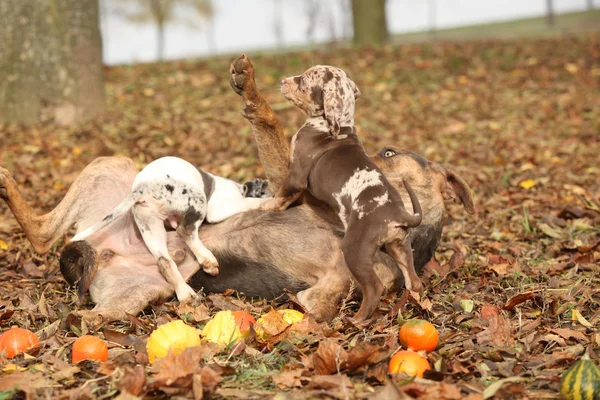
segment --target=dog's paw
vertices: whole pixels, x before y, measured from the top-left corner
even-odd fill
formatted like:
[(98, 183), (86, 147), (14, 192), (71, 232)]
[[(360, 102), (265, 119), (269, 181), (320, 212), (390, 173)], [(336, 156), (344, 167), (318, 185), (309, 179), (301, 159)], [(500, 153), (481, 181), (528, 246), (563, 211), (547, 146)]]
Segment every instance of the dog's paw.
[(250, 89), (254, 89), (254, 71), (253, 66), (248, 58), (244, 53), (233, 61), (230, 67), (231, 78), (230, 79), (230, 84), (233, 89), (238, 95), (242, 95), (246, 91)]
[(204, 260), (201, 264), (204, 272), (210, 275), (215, 276), (219, 274), (219, 266), (217, 261), (213, 256), (212, 258), (208, 258)]
[(197, 294), (188, 284), (183, 284), (176, 288), (176, 295), (179, 302), (182, 302), (192, 298), (196, 298)]

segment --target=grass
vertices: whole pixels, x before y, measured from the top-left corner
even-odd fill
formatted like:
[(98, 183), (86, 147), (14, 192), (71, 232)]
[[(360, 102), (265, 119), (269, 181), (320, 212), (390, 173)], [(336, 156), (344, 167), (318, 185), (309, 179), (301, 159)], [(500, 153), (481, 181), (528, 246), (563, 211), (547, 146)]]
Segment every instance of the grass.
[(420, 32), (392, 35), (391, 42), (395, 44), (415, 42), (424, 42), (432, 40), (469, 40), (487, 38), (494, 38), (505, 39), (523, 37), (553, 36), (568, 33), (578, 33), (597, 30), (600, 25), (600, 10), (584, 11), (555, 15), (555, 21), (553, 26), (548, 26), (546, 17), (527, 18), (500, 22), (472, 25), (456, 28), (442, 29), (432, 32)]

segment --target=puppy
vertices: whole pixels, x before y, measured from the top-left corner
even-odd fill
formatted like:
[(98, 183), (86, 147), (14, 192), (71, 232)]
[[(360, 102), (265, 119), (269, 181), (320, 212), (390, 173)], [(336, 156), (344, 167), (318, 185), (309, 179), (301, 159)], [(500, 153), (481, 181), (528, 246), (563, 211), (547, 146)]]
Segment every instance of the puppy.
[(415, 272), (411, 245), (406, 228), (418, 226), (421, 222), (421, 207), (414, 192), (408, 183), (403, 182), (411, 200), (414, 214), (406, 211), (399, 193), (365, 152), (357, 136), (354, 126), (354, 112), (355, 100), (361, 94), (354, 82), (339, 68), (328, 66), (314, 66), (301, 75), (283, 79), (281, 89), (283, 95), (307, 114), (308, 119), (292, 139), (289, 172), (281, 187), (273, 198), (260, 207), (265, 210), (284, 210), (306, 190), (316, 198), (334, 209), (346, 230), (341, 246), (345, 261), (362, 291), (363, 297), (360, 309), (354, 317), (354, 323), (362, 322), (371, 316), (378, 304), (383, 291), (383, 285), (374, 271), (373, 258), (382, 244), (399, 265), (405, 278), (406, 289), (422, 291), (422, 284)]
[(176, 157), (163, 157), (152, 162), (135, 176), (131, 193), (112, 210), (102, 221), (75, 235), (72, 241), (82, 241), (106, 226), (131, 209), (136, 224), (147, 247), (155, 258), (166, 281), (174, 287), (178, 300), (182, 301), (196, 294), (194, 290), (185, 282), (175, 262), (171, 257), (167, 248), (167, 235), (165, 227), (166, 222), (179, 234), (193, 253), (205, 272), (211, 275), (217, 275), (219, 271), (217, 259), (203, 244), (198, 236), (198, 228), (205, 219), (210, 223), (220, 222), (237, 213), (257, 208), (267, 199), (244, 197), (246, 188), (238, 183), (206, 173), (184, 160)]

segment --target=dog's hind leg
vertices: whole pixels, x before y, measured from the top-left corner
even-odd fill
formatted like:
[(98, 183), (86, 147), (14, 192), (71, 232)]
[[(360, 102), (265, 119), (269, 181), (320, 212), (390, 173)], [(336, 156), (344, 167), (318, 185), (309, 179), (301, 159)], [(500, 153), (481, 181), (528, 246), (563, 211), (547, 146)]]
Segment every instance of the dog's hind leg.
[(168, 283), (174, 288), (179, 301), (185, 300), (196, 295), (195, 291), (185, 282), (176, 264), (169, 254), (167, 246), (167, 236), (163, 220), (154, 214), (152, 208), (139, 204), (135, 204), (132, 209), (134, 218), (144, 241), (148, 249), (157, 260), (160, 272)]
[(198, 235), (198, 230), (204, 218), (204, 215), (196, 209), (192, 208), (185, 213), (182, 222), (177, 229), (177, 233), (182, 237), (187, 245), (193, 253), (205, 272), (213, 276), (219, 274), (218, 262), (212, 252), (205, 247)]
[(360, 288), (363, 296), (360, 308), (353, 318), (353, 323), (359, 323), (368, 319), (373, 313), (376, 310), (383, 292), (383, 285), (376, 274), (374, 266), (374, 257), (375, 253), (378, 249), (375, 238), (366, 237), (364, 230), (352, 229), (348, 229), (341, 245), (346, 264)]
[(420, 292), (423, 292), (423, 285), (415, 270), (412, 249), (409, 237), (407, 235), (403, 241), (397, 239), (385, 245), (387, 252), (398, 264), (403, 274), (405, 281), (405, 287), (409, 290)]
[[(15, 181), (8, 170), (0, 167), (0, 198), (5, 200), (35, 251), (42, 254), (47, 252), (74, 224), (91, 226), (101, 218), (100, 214), (105, 214), (127, 195), (137, 171), (135, 164), (130, 159), (122, 157), (105, 157), (97, 159), (85, 168), (73, 183), (60, 203), (49, 213), (39, 216), (29, 205), (19, 190)], [(105, 196), (104, 192), (110, 192), (111, 196)]]

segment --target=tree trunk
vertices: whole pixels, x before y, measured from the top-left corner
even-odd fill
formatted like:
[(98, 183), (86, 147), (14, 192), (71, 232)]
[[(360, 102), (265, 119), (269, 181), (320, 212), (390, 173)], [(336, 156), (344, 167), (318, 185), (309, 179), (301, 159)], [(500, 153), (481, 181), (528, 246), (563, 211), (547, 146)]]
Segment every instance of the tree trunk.
[(554, 17), (553, 0), (547, 0), (547, 25), (550, 26), (554, 26)]
[(382, 44), (387, 40), (388, 35), (386, 19), (385, 0), (352, 0), (353, 25), (354, 29), (354, 42), (359, 45), (366, 44)]
[(162, 21), (157, 21), (157, 55), (158, 61), (163, 61), (164, 57), (164, 22)]
[(102, 44), (99, 26), (99, 15), (98, 0), (1, 0), (0, 5), (0, 90), (0, 122), (33, 123), (53, 117), (58, 123), (66, 125), (91, 119), (102, 114), (105, 109), (102, 57)]

